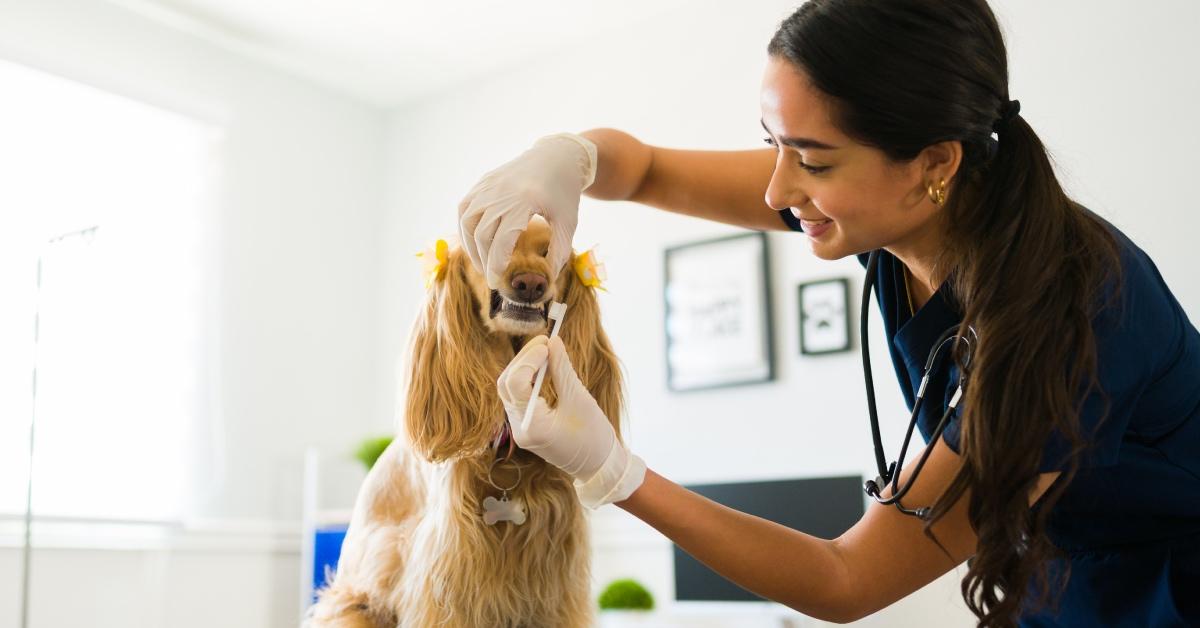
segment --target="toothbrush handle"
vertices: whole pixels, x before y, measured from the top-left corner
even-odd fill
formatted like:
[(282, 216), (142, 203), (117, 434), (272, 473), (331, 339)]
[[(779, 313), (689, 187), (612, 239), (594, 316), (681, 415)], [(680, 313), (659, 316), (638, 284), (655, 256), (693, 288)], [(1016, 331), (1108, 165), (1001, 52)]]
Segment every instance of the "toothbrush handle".
[(534, 384), (533, 392), (527, 406), (525, 414), (522, 421), (522, 428), (527, 429), (532, 418), (536, 400), (537, 400), (542, 386), (547, 366), (544, 364), (538, 371)]
[[(543, 383), (548, 364), (543, 364), (538, 371), (534, 383), (532, 394), (526, 409), (522, 422), (522, 430), (527, 429), (532, 418), (536, 400), (537, 400)], [(557, 336), (562, 322), (562, 317), (555, 319), (549, 338), (553, 338)]]

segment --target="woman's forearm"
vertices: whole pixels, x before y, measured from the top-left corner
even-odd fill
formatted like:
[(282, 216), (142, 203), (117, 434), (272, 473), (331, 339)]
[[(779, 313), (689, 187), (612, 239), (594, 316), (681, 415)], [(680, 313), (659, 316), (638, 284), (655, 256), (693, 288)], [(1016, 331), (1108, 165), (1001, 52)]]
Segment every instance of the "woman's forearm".
[(757, 230), (786, 230), (787, 226), (765, 200), (765, 192), (774, 169), (775, 152), (770, 149), (735, 151), (707, 151), (679, 150), (650, 146), (624, 132), (612, 129), (592, 129), (581, 134), (597, 145), (597, 168), (595, 182), (584, 191), (587, 196), (604, 200), (627, 200), (686, 215)]
[(647, 470), (644, 482), (630, 497), (617, 505), (655, 528), (705, 565), (746, 589), (765, 598), (782, 603), (807, 615), (829, 621), (844, 621), (852, 616), (845, 593), (845, 567), (834, 544), (769, 521), (728, 508), (690, 491), (658, 475), (651, 470)]

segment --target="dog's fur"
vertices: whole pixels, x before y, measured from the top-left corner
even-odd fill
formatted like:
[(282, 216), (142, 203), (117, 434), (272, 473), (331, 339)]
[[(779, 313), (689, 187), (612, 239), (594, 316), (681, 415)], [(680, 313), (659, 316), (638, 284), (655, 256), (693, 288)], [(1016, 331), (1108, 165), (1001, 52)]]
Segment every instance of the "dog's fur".
[[(483, 522), (481, 500), (500, 493), (487, 483), (488, 469), (497, 455), (488, 445), (506, 417), (497, 393), (497, 378), (519, 348), (532, 336), (550, 332), (545, 316), (550, 300), (564, 301), (568, 307), (560, 332), (578, 375), (620, 434), (622, 380), (618, 363), (603, 330), (593, 289), (580, 284), (570, 261), (549, 284), (540, 302), (542, 316), (505, 312), (510, 301), (518, 301), (509, 283), (518, 275), (531, 272), (554, 277), (546, 257), (550, 235), (546, 223), (536, 218), (518, 241), (499, 294), (490, 290), (461, 249), (454, 249), (429, 290), (427, 302), (413, 328), (401, 396), (403, 405), (397, 437), (371, 469), (360, 491), (334, 579), (310, 613), (310, 626), (325, 628), (429, 628), (580, 628), (594, 624), (590, 590), (590, 550), (585, 517), (569, 476), (531, 453), (518, 449), (511, 460), (522, 467), (519, 485), (508, 495), (523, 502), (528, 520), (522, 525), (502, 521), (491, 527)], [(496, 485), (507, 488), (518, 479), (511, 463), (499, 463), (492, 476)], [(554, 403), (551, 381), (547, 377), (542, 394)]]

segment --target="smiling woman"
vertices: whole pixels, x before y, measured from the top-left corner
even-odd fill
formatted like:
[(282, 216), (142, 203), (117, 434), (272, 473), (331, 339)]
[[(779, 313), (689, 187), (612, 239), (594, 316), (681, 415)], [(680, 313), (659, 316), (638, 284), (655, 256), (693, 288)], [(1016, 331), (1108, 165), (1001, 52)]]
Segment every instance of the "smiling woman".
[(762, 125), (769, 135), (766, 142), (777, 148), (775, 170), (766, 191), (766, 203), (776, 210), (787, 211), (800, 220), (814, 254), (823, 259), (837, 259), (878, 246), (878, 242), (886, 242), (913, 267), (919, 267), (924, 284), (934, 283), (930, 277), (932, 260), (926, 254), (937, 235), (938, 206), (923, 201), (924, 182), (935, 175), (934, 169), (951, 170), (957, 168), (961, 150), (953, 143), (933, 144), (917, 159), (894, 159), (866, 142), (853, 140), (834, 120), (839, 114), (832, 97), (812, 84), (812, 79), (793, 62), (776, 53), (768, 62), (760, 92), (763, 115)]

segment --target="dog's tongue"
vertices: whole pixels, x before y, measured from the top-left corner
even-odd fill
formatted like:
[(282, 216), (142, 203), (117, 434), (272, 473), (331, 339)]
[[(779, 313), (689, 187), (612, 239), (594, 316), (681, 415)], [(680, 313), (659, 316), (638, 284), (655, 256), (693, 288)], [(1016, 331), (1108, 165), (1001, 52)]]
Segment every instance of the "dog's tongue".
[(508, 446), (508, 455), (511, 455), (511, 451), (513, 443), (511, 436), (511, 430), (507, 418), (499, 429), (497, 435), (493, 438), (492, 447), (496, 452), (498, 458), (501, 450)]

